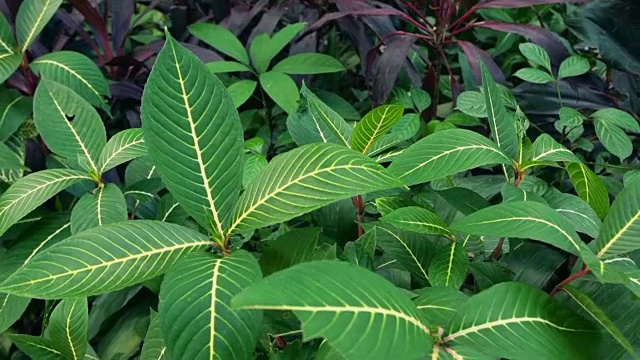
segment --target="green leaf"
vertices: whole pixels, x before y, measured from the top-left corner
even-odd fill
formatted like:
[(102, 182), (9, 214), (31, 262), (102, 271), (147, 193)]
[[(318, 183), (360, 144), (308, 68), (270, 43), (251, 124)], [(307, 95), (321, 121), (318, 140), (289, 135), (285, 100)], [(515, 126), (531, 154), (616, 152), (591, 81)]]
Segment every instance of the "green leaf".
[(565, 359), (568, 353), (574, 358), (588, 358), (597, 344), (597, 334), (588, 322), (540, 290), (522, 283), (507, 282), (498, 284), (470, 298), (451, 320), (444, 341), (453, 346), (470, 346), (494, 357), (524, 359), (536, 358), (543, 359)]
[(99, 173), (101, 174), (119, 165), (139, 157), (145, 156), (147, 152), (146, 144), (144, 142), (143, 133), (141, 129), (137, 128), (132, 128), (117, 132), (107, 143), (103, 149), (98, 160), (99, 166)]
[(142, 101), (142, 119), (145, 142), (164, 183), (180, 204), (200, 225), (222, 238), (232, 208), (237, 200), (241, 186), (243, 141), (242, 128), (238, 115), (223, 85), (216, 77), (206, 70), (203, 64), (191, 53), (167, 34), (167, 40), (156, 61), (146, 86)]
[(21, 49), (21, 53), (25, 52), (51, 19), (61, 4), (63, 0), (25, 0), (21, 5), (18, 11), (16, 19), (16, 36)]
[(61, 352), (56, 349), (52, 341), (45, 338), (27, 335), (21, 335), (11, 334), (7, 336), (16, 346), (20, 350), (29, 356), (33, 359), (44, 360), (67, 360), (68, 358), (64, 357)]
[(609, 210), (609, 195), (604, 183), (594, 172), (585, 165), (581, 163), (573, 163), (567, 164), (566, 168), (578, 196), (587, 202), (594, 210), (600, 219), (604, 218)]
[(549, 72), (551, 72), (551, 64), (549, 56), (544, 48), (536, 44), (532, 43), (521, 43), (519, 46), (519, 50), (532, 65), (541, 66)]
[(568, 222), (568, 224), (572, 225), (576, 231), (584, 233), (596, 239), (600, 229), (601, 222), (594, 210), (589, 205), (586, 201), (576, 196), (556, 191), (545, 193), (544, 198), (548, 204), (564, 217)]
[(365, 115), (357, 124), (353, 132), (351, 143), (354, 149), (362, 152), (367, 155), (375, 142), (391, 130), (391, 129), (399, 120), (403, 116), (404, 107), (401, 105), (386, 105), (375, 108)]
[(415, 206), (408, 206), (393, 211), (380, 218), (380, 221), (389, 223), (401, 229), (426, 234), (439, 235), (451, 237), (452, 233), (448, 228), (447, 224), (435, 213), (423, 208)]
[(564, 135), (568, 139), (572, 142), (575, 142), (584, 132), (584, 128), (583, 123), (584, 119), (581, 113), (574, 109), (566, 107), (562, 107), (559, 112), (560, 119), (554, 122), (554, 127), (559, 133)]
[(21, 318), (31, 300), (30, 298), (20, 297), (4, 293), (0, 293), (0, 334), (4, 333), (4, 332)]
[(78, 94), (64, 86), (46, 79), (42, 79), (39, 84), (34, 96), (34, 120), (40, 134), (47, 145), (52, 151), (74, 162), (78, 162), (81, 167), (98, 175), (97, 159), (106, 144), (106, 132), (100, 117), (94, 108)]
[(578, 55), (574, 55), (564, 59), (560, 65), (558, 73), (558, 79), (579, 76), (589, 72), (591, 67), (588, 59), (582, 56)]
[(441, 178), (481, 166), (497, 164), (511, 164), (510, 158), (498, 148), (492, 142), (476, 132), (460, 129), (444, 130), (426, 137), (412, 145), (396, 158), (389, 167), (389, 172), (398, 177), (407, 185), (413, 185)]
[(75, 360), (84, 359), (87, 350), (88, 340), (88, 307), (86, 298), (68, 298), (62, 300), (53, 311), (49, 320), (49, 324), (46, 329), (44, 336), (51, 341), (55, 348), (60, 351), (65, 358)]
[(71, 213), (71, 232), (75, 234), (95, 227), (102, 226), (127, 220), (127, 205), (123, 194), (119, 188), (113, 184), (108, 184), (97, 189), (94, 193), (88, 193), (82, 196), (73, 209)]
[(35, 73), (39, 75), (68, 87), (74, 91), (89, 103), (94, 106), (100, 106), (108, 110), (110, 108), (105, 104), (104, 97), (110, 95), (109, 83), (93, 60), (75, 51), (56, 51), (40, 57), (30, 63), (30, 67)]
[(210, 62), (206, 64), (207, 69), (212, 73), (216, 74), (219, 73), (242, 72), (251, 72), (252, 70), (247, 65), (233, 61), (213, 61), (215, 62)]
[(344, 71), (345, 69), (344, 65), (338, 60), (328, 55), (317, 53), (302, 53), (289, 56), (281, 61), (272, 68), (272, 71), (281, 72), (286, 74), (299, 75), (315, 74), (330, 73)]
[(234, 34), (227, 29), (219, 25), (208, 23), (195, 23), (188, 27), (189, 31), (196, 37), (222, 53), (229, 56), (246, 65), (249, 65), (249, 57), (243, 45)]
[(437, 287), (441, 286), (448, 287), (455, 289), (459, 289), (463, 284), (467, 274), (468, 261), (466, 249), (460, 243), (452, 242), (438, 249), (435, 254), (428, 268), (429, 280), (432, 286)]
[(0, 198), (0, 235), (4, 234), (8, 229), (26, 215), (59, 192), (70, 186), (83, 180), (90, 179), (87, 175), (79, 171), (63, 169), (50, 169), (33, 173), (20, 179), (7, 190)]
[(615, 122), (610, 122), (606, 120), (598, 118), (594, 118), (594, 124), (596, 133), (603, 146), (622, 161), (630, 156), (633, 150), (633, 145), (631, 140), (627, 135), (622, 128), (618, 127)]
[(262, 87), (272, 100), (288, 114), (294, 113), (298, 107), (300, 96), (296, 83), (287, 75), (277, 71), (270, 71), (259, 75), (260, 83)]
[(538, 69), (532, 68), (522, 68), (512, 75), (530, 83), (541, 84), (545, 84), (554, 81), (554, 78), (548, 73), (544, 71)]
[(0, 291), (23, 296), (50, 299), (78, 296), (90, 296), (121, 289), (160, 275), (184, 255), (211, 246), (212, 242), (207, 236), (185, 227), (162, 222), (141, 220), (118, 223), (88, 230), (72, 236), (53, 245), (44, 251), (37, 254), (26, 264), (0, 285)]
[(16, 46), (15, 40), (11, 26), (3, 14), (0, 17), (0, 52), (5, 53), (15, 53), (17, 45)]
[(580, 239), (573, 229), (567, 226), (563, 218), (548, 206), (541, 203), (528, 201), (516, 201), (488, 207), (466, 216), (450, 225), (452, 229), (473, 235), (484, 236), (530, 238), (555, 246), (573, 254), (579, 254), (587, 247)]
[(263, 274), (266, 276), (281, 270), (285, 269), (302, 262), (311, 260), (313, 257), (318, 237), (320, 233), (320, 228), (295, 228), (288, 231), (274, 239), (262, 241), (261, 243), (262, 255), (259, 261)]
[(0, 81), (3, 82), (9, 78), (18, 68), (22, 62), (22, 58), (20, 55), (11, 53), (0, 54)]
[(633, 181), (626, 186), (617, 196), (609, 212), (605, 218), (595, 243), (595, 251), (599, 258), (609, 258), (636, 250), (640, 248), (640, 181)]
[(7, 91), (0, 91), (0, 109), (1, 113), (0, 118), (0, 142), (5, 142), (17, 131), (22, 124), (24, 120), (31, 116), (31, 113), (33, 108), (31, 98), (20, 95), (16, 90), (11, 90)]
[(427, 324), (443, 327), (447, 326), (449, 321), (459, 308), (463, 306), (470, 297), (461, 292), (448, 287), (429, 287), (416, 291), (420, 295), (412, 300), (427, 320)]
[(159, 317), (156, 313), (152, 311), (150, 324), (145, 337), (140, 356), (140, 360), (167, 360), (168, 356), (166, 347), (160, 324)]
[(640, 126), (637, 121), (633, 116), (626, 112), (618, 109), (612, 108), (605, 108), (595, 112), (590, 116), (594, 121), (596, 123), (600, 122), (609, 125), (619, 127), (625, 130), (635, 132), (640, 132)]
[(611, 320), (603, 310), (586, 294), (582, 292), (575, 287), (566, 284), (562, 289), (569, 297), (579, 305), (582, 309), (586, 313), (601, 326), (621, 345), (636, 359), (639, 359), (640, 357), (631, 344), (620, 330)]
[(257, 86), (257, 82), (252, 80), (240, 80), (235, 82), (228, 87), (227, 91), (235, 107), (238, 108), (246, 102), (251, 96), (254, 92)]
[(246, 251), (239, 250), (219, 259), (207, 253), (196, 253), (185, 257), (177, 263), (166, 273), (160, 293), (159, 315), (162, 332), (164, 336), (171, 359), (253, 359), (256, 340), (261, 329), (262, 315), (260, 311), (244, 310), (235, 310), (230, 308), (231, 299), (262, 278), (259, 266), (254, 256)]
[(260, 174), (268, 165), (268, 162), (264, 156), (253, 153), (245, 154), (243, 174), (242, 183), (244, 189), (252, 182), (254, 178)]
[(580, 162), (580, 160), (569, 150), (557, 142), (548, 134), (542, 134), (533, 142), (532, 156), (531, 160), (536, 161), (570, 162)]
[(255, 37), (251, 43), (250, 52), (252, 62), (258, 73), (262, 73), (266, 71), (272, 59), (289, 43), (299, 34), (306, 25), (306, 23), (296, 23), (288, 25), (276, 33), (275, 33), (271, 39), (267, 34), (261, 34)]
[(477, 91), (463, 91), (458, 97), (456, 104), (456, 109), (469, 116), (476, 117), (487, 117), (487, 110), (484, 96), (481, 92)]
[(245, 309), (290, 310), (301, 320), (304, 339), (324, 338), (335, 350), (347, 359), (387, 359), (391, 358), (406, 359), (422, 358), (431, 350), (432, 341), (422, 316), (404, 293), (390, 283), (370, 271), (349, 263), (332, 261), (318, 261), (300, 264), (274, 274), (255, 284), (233, 299), (232, 304), (236, 307)]
[(493, 139), (509, 158), (513, 159), (517, 158), (520, 141), (516, 124), (515, 118), (507, 113), (502, 93), (493, 78), (491, 74), (484, 64), (481, 64), (483, 89), (488, 119)]
[(441, 197), (457, 210), (466, 215), (474, 212), (486, 207), (490, 206), (490, 203), (483, 197), (474, 191), (463, 187), (454, 187), (436, 192)]
[(268, 167), (252, 181), (242, 195), (236, 207), (234, 220), (231, 229), (238, 231), (245, 231), (279, 223), (309, 212), (336, 201), (360, 194), (401, 186), (397, 179), (388, 174), (384, 168), (362, 154), (339, 145), (323, 143), (302, 146), (273, 158)]

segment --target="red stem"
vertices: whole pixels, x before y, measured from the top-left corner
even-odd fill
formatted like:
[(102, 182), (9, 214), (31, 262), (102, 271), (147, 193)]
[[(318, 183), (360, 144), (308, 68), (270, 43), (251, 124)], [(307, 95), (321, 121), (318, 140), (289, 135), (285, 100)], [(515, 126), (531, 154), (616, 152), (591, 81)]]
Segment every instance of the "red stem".
[(352, 201), (356, 209), (358, 232), (358, 237), (362, 236), (364, 233), (363, 223), (364, 221), (363, 215), (364, 211), (364, 205), (363, 200), (361, 195), (356, 196), (352, 197)]
[(429, 21), (427, 17), (423, 15), (421, 11), (414, 6), (409, 0), (404, 0), (405, 5), (406, 5), (413, 11), (417, 14), (419, 18), (423, 21), (430, 27), (433, 29), (434, 27), (434, 25)]
[(477, 9), (477, 5), (476, 5), (471, 8), (464, 14), (459, 18), (453, 22), (450, 26), (450, 28), (454, 28), (456, 27), (473, 15), (476, 11)]
[(505, 238), (503, 237), (501, 237), (498, 242), (492, 253), (491, 258), (494, 260), (498, 260), (501, 254), (501, 253)]
[(551, 296), (555, 296), (562, 288), (564, 286), (583, 276), (587, 275), (591, 273), (591, 269), (589, 269), (583, 266), (583, 268), (579, 271), (571, 275), (554, 287), (554, 288), (550, 293)]

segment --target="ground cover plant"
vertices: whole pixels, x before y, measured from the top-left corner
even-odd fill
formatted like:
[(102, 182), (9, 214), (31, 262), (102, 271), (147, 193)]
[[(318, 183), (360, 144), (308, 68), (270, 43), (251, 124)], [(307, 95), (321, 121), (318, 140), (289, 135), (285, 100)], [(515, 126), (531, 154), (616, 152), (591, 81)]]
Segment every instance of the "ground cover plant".
[[(605, 4), (578, 1), (526, 0), (378, 2), (364, 0), (241, 2), (2, 0), (0, 6), (0, 204), (0, 359), (609, 359), (639, 358), (640, 342), (640, 190), (637, 105), (638, 52), (622, 33), (600, 27), (612, 13), (621, 14), (635, 5), (621, 0)], [(640, 31), (638, 24), (622, 16), (630, 32)], [(603, 36), (619, 40), (612, 47)]]

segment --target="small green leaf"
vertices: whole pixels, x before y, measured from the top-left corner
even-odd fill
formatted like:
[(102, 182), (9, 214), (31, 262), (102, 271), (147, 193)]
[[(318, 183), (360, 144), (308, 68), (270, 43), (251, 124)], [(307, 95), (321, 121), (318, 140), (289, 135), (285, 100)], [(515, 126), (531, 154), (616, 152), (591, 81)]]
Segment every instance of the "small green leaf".
[(569, 150), (557, 142), (548, 134), (542, 134), (533, 142), (532, 156), (531, 161), (571, 162), (580, 162), (580, 160)]
[(426, 209), (415, 206), (410, 206), (398, 209), (380, 218), (380, 221), (392, 224), (396, 227), (401, 229), (420, 233), (433, 235), (452, 236), (452, 232), (448, 228), (447, 224), (435, 213)]
[(574, 142), (584, 133), (583, 120), (583, 115), (576, 110), (571, 108), (564, 107), (559, 110), (560, 119), (554, 122), (554, 126), (557, 131), (562, 134), (568, 139), (572, 142)]
[(520, 51), (525, 57), (532, 65), (540, 66), (547, 70), (550, 74), (551, 70), (551, 64), (549, 56), (544, 48), (536, 44), (532, 43), (523, 43), (519, 45)]
[(386, 105), (375, 108), (368, 113), (357, 123), (352, 136), (351, 143), (354, 149), (367, 154), (373, 146), (375, 142), (391, 130), (391, 129), (399, 120), (402, 117), (404, 109), (402, 105)]
[(344, 71), (345, 68), (340, 61), (328, 55), (317, 53), (302, 53), (290, 56), (284, 59), (274, 66), (272, 70), (273, 71), (289, 74), (300, 75), (330, 73)]
[(630, 156), (633, 149), (631, 141), (624, 131), (640, 132), (640, 125), (632, 116), (625, 112), (617, 109), (608, 108), (597, 111), (590, 116), (594, 122), (596, 133), (606, 149), (623, 160)]
[(189, 31), (196, 37), (222, 53), (231, 57), (245, 65), (249, 65), (249, 57), (243, 45), (234, 34), (227, 29), (219, 25), (208, 23), (195, 23), (188, 27)]
[(4, 90), (0, 92), (0, 108), (1, 112), (0, 119), (0, 142), (5, 142), (17, 131), (26, 118), (30, 117), (33, 109), (32, 100), (30, 97), (23, 96), (14, 90)]
[(99, 175), (119, 165), (147, 154), (146, 144), (144, 142), (143, 133), (141, 129), (137, 128), (132, 128), (117, 132), (107, 143), (103, 149), (98, 160), (99, 166)]
[(582, 56), (578, 55), (574, 55), (564, 59), (560, 65), (558, 73), (558, 79), (579, 76), (589, 72), (591, 67), (588, 59)]
[(71, 213), (71, 231), (74, 234), (96, 227), (124, 221), (127, 221), (127, 205), (122, 191), (115, 184), (108, 184), (97, 189), (94, 193), (88, 193), (82, 196), (73, 209)]
[(468, 260), (466, 251), (462, 245), (456, 242), (452, 242), (444, 246), (439, 248), (436, 252), (428, 268), (429, 280), (432, 286), (437, 287), (443, 286), (455, 289), (459, 289), (463, 284), (467, 274)]
[(0, 81), (3, 82), (9, 78), (18, 68), (22, 62), (22, 58), (20, 55), (11, 53), (0, 53)]
[(244, 189), (252, 182), (254, 178), (260, 174), (267, 166), (268, 162), (264, 156), (259, 154), (251, 153), (245, 155), (243, 167), (243, 173), (242, 184)]
[(242, 72), (251, 72), (251, 69), (246, 65), (233, 61), (213, 61), (215, 62), (210, 62), (206, 64), (207, 69), (212, 73), (216, 74), (219, 73)]
[(21, 48), (19, 52), (23, 53), (27, 50), (35, 39), (54, 15), (57, 9), (61, 6), (62, 0), (24, 0), (18, 11), (16, 19), (16, 37)]
[(88, 307), (86, 298), (68, 298), (62, 300), (53, 311), (49, 320), (49, 324), (46, 329), (44, 334), (45, 338), (50, 340), (55, 348), (60, 351), (62, 355), (68, 359), (77, 360), (84, 359), (87, 350), (88, 340)]
[(274, 70), (264, 73), (259, 76), (260, 83), (262, 87), (272, 100), (287, 113), (290, 114), (295, 112), (299, 105), (300, 95), (296, 84), (288, 75)]
[(487, 117), (487, 113), (484, 95), (478, 91), (463, 91), (458, 97), (456, 104), (456, 109), (469, 116), (476, 117)]
[(577, 193), (579, 197), (586, 201), (594, 210), (600, 219), (604, 218), (609, 210), (609, 195), (604, 183), (594, 172), (585, 165), (581, 163), (571, 163), (566, 166), (567, 171)]
[(272, 59), (289, 43), (299, 34), (306, 25), (306, 23), (296, 23), (288, 25), (281, 30), (274, 34), (272, 38), (269, 38), (267, 34), (260, 34), (253, 39), (250, 49), (252, 62), (259, 74), (266, 71)]
[(636, 250), (640, 248), (640, 239), (638, 235), (640, 232), (640, 181), (633, 181), (626, 186), (618, 195), (611, 208), (604, 220), (599, 234), (595, 242), (595, 250), (599, 258), (609, 258)]
[(640, 132), (640, 126), (637, 121), (633, 116), (626, 112), (618, 109), (612, 108), (606, 108), (597, 111), (593, 113), (590, 117), (596, 122), (601, 122), (606, 123), (609, 125), (616, 126), (628, 131), (636, 132)]
[(257, 82), (252, 80), (240, 80), (235, 82), (228, 87), (227, 91), (235, 107), (238, 108), (246, 102), (251, 96), (254, 92), (257, 86)]
[(531, 83), (540, 84), (545, 84), (554, 81), (554, 78), (548, 73), (544, 71), (538, 69), (532, 68), (524, 68), (519, 70), (513, 75), (523, 80)]

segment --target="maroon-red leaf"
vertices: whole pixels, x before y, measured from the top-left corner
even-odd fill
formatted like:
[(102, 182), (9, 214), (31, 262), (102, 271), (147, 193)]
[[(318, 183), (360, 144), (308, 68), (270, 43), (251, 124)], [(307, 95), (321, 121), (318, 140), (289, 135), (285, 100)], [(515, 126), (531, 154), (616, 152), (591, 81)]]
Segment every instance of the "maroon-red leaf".
[(477, 5), (477, 8), (518, 8), (531, 6), (536, 5), (548, 4), (561, 3), (585, 3), (591, 0), (485, 0)]
[(393, 37), (393, 41), (390, 41), (382, 54), (378, 59), (374, 74), (372, 86), (372, 95), (375, 104), (380, 104), (387, 98), (394, 86), (399, 73), (402, 68), (405, 64), (407, 55), (409, 50), (417, 38), (410, 36), (399, 35)]
[(469, 64), (473, 72), (477, 83), (479, 84), (481, 78), (480, 61), (484, 62), (496, 82), (503, 84), (507, 82), (504, 74), (501, 69), (487, 52), (479, 48), (470, 42), (458, 40), (457, 43), (465, 54), (469, 62)]

